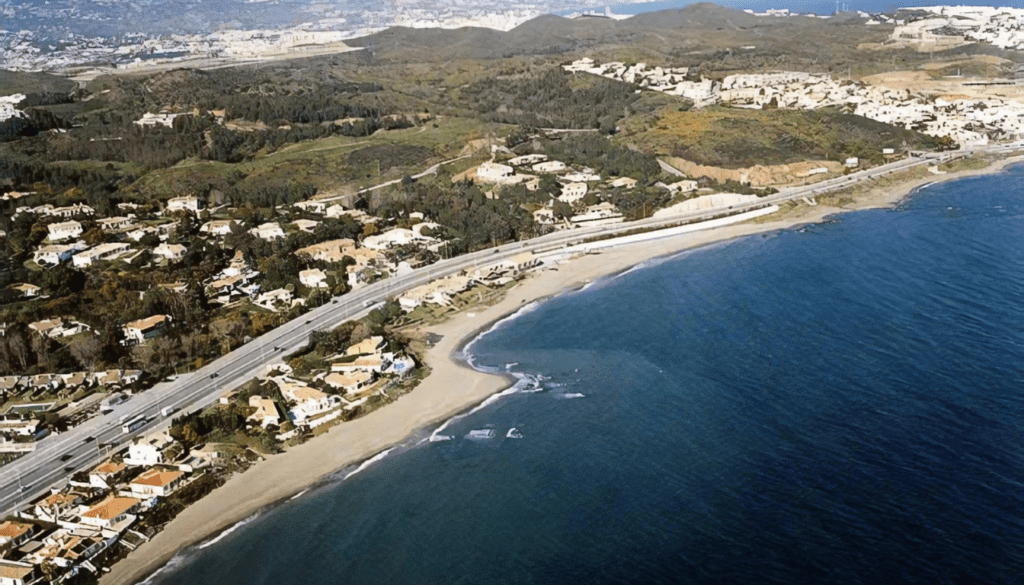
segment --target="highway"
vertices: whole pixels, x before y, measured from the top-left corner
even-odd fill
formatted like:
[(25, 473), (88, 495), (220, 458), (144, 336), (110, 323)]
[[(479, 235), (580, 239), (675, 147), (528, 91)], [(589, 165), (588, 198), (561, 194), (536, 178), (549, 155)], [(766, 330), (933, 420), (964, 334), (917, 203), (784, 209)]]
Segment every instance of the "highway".
[[(38, 442), (36, 450), (3, 467), (0, 483), (0, 511), (10, 513), (78, 470), (87, 469), (100, 462), (108, 451), (126, 442), (129, 437), (144, 434), (169, 425), (169, 418), (184, 412), (192, 412), (208, 407), (229, 390), (253, 378), (262, 367), (302, 347), (311, 331), (330, 329), (347, 320), (365, 315), (372, 307), (368, 306), (435, 279), (478, 267), (486, 266), (525, 252), (539, 253), (640, 230), (650, 231), (757, 209), (850, 186), (857, 182), (876, 179), (887, 174), (964, 156), (970, 151), (956, 151), (914, 157), (811, 185), (792, 188), (748, 204), (656, 219), (651, 218), (611, 225), (554, 232), (534, 239), (508, 244), (438, 262), (407, 275), (383, 280), (336, 298), (234, 350), (193, 373), (163, 382), (117, 406), (110, 413), (97, 416), (66, 432), (49, 436)], [(147, 416), (150, 422), (128, 435), (122, 433), (120, 419)], [(177, 412), (164, 419), (159, 412), (167, 406)], [(990, 153), (1004, 151), (990, 148)]]

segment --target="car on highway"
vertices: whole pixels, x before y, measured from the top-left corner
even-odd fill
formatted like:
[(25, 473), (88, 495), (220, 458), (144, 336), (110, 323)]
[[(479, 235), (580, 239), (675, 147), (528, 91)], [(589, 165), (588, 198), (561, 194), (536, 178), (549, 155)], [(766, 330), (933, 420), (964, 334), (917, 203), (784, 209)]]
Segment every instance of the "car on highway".
[(69, 453), (65, 454), (66, 455), (61, 456), (60, 460), (63, 462), (67, 461), (73, 457), (73, 454)]
[(213, 373), (208, 377), (211, 379), (217, 378), (220, 375), (217, 373)]
[(87, 436), (83, 441), (83, 442), (88, 443), (95, 441), (95, 437), (91, 436)]

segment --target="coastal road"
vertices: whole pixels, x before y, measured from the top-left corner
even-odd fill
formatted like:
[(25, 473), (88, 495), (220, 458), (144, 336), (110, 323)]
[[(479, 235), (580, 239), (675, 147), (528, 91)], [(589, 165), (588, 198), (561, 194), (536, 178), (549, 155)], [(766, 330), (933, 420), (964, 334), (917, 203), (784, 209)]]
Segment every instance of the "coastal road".
[[(441, 261), (403, 276), (388, 278), (336, 298), (234, 350), (193, 373), (160, 383), (114, 408), (113, 412), (95, 417), (66, 432), (49, 436), (38, 442), (36, 450), (3, 467), (0, 483), (0, 511), (10, 513), (63, 481), (75, 471), (87, 469), (101, 461), (110, 450), (125, 444), (132, 437), (167, 427), (170, 421), (159, 414), (162, 408), (170, 407), (179, 413), (197, 411), (215, 403), (222, 394), (254, 377), (263, 367), (300, 348), (305, 344), (311, 331), (330, 329), (347, 320), (363, 316), (375, 305), (390, 297), (438, 278), (490, 265), (522, 253), (540, 253), (634, 232), (656, 230), (743, 212), (823, 193), (922, 165), (930, 165), (967, 154), (954, 152), (915, 157), (814, 184), (786, 190), (751, 203), (667, 217), (555, 232), (533, 239), (512, 243)], [(129, 434), (122, 433), (121, 421), (139, 416), (148, 417), (148, 423)]]

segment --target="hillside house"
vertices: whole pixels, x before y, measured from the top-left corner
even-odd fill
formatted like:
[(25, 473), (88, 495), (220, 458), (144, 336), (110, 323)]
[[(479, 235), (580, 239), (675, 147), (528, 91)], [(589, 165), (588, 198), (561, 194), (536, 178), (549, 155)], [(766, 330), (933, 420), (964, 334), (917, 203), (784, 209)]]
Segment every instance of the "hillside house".
[(104, 233), (112, 233), (132, 227), (134, 220), (133, 216), (117, 216), (119, 217), (102, 218), (97, 220), (97, 224)]
[(178, 262), (182, 260), (187, 250), (185, 246), (180, 244), (170, 244), (162, 243), (152, 250), (152, 252), (155, 257), (165, 259), (170, 262)]
[(38, 264), (42, 265), (49, 264), (54, 266), (62, 262), (67, 262), (72, 256), (76, 252), (82, 248), (78, 246), (57, 244), (48, 246), (41, 246), (32, 253), (32, 260)]
[(562, 186), (561, 192), (557, 199), (571, 205), (585, 197), (588, 191), (588, 185), (584, 182), (573, 182)]
[(638, 181), (629, 177), (620, 177), (610, 182), (611, 187), (616, 188), (621, 188), (630, 189), (635, 187)]
[(518, 156), (506, 161), (509, 165), (518, 166), (531, 165), (547, 161), (547, 155), (541, 154), (528, 154), (526, 155)]
[(27, 283), (20, 283), (10, 287), (14, 290), (19, 291), (24, 298), (31, 298), (39, 296), (42, 289), (41, 287)]
[(167, 315), (155, 315), (142, 319), (129, 322), (122, 326), (122, 330), (127, 344), (141, 344), (163, 332), (172, 319)]
[(124, 462), (130, 465), (149, 467), (165, 463), (165, 453), (174, 442), (173, 438), (164, 431), (159, 431), (147, 436), (139, 438), (130, 444)]
[(126, 243), (103, 243), (74, 255), (72, 258), (73, 265), (78, 268), (83, 268), (88, 267), (99, 261), (115, 259), (131, 251), (130, 246)]
[(531, 169), (536, 172), (545, 173), (557, 173), (566, 170), (566, 164), (560, 161), (548, 161), (535, 164), (531, 166)]
[(72, 320), (65, 320), (61, 318), (47, 319), (28, 324), (28, 329), (36, 332), (45, 337), (56, 339), (62, 337), (67, 337), (92, 330), (88, 325)]
[(304, 219), (299, 219), (292, 222), (291, 225), (293, 225), (299, 230), (308, 233), (313, 233), (315, 230), (315, 228), (322, 223), (317, 221)]
[(47, 206), (47, 209), (42, 212), (51, 217), (71, 218), (80, 215), (85, 215), (90, 216), (94, 215), (95, 211), (92, 207), (84, 204), (74, 204), (70, 206), (56, 207), (55, 208)]
[(423, 244), (428, 244), (437, 241), (432, 238), (424, 237), (411, 230), (403, 228), (395, 228), (383, 233), (366, 237), (362, 242), (363, 247), (373, 250), (379, 251), (414, 243)]
[(184, 196), (168, 199), (166, 206), (166, 212), (170, 213), (177, 212), (189, 212), (197, 215), (201, 208), (200, 200), (196, 197)]
[(230, 234), (232, 229), (232, 225), (236, 222), (232, 220), (214, 220), (203, 224), (200, 228), (200, 233), (216, 236), (224, 236)]
[(476, 176), (479, 180), (487, 182), (500, 182), (507, 178), (512, 176), (515, 172), (513, 168), (509, 166), (490, 162), (484, 162), (476, 169)]
[(300, 271), (299, 276), (300, 283), (304, 286), (311, 288), (327, 288), (327, 274), (317, 268)]
[(268, 241), (284, 238), (285, 234), (279, 224), (275, 222), (267, 222), (249, 230), (249, 233), (261, 239)]
[(355, 248), (355, 241), (345, 238), (326, 241), (299, 249), (295, 251), (296, 256), (308, 255), (314, 260), (332, 263), (339, 262)]
[(682, 180), (664, 186), (672, 194), (683, 192), (684, 193), (696, 191), (698, 188), (698, 182), (694, 180)]
[(80, 222), (73, 220), (55, 223), (47, 225), (48, 235), (47, 240), (53, 242), (58, 242), (79, 237), (83, 232), (83, 228)]

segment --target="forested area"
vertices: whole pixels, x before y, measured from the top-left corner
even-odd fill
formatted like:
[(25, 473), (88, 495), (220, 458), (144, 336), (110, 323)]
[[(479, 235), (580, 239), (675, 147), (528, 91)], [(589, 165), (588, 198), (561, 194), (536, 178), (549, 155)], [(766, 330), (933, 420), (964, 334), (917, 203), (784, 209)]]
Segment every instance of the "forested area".
[(615, 133), (617, 122), (637, 106), (641, 98), (631, 84), (601, 78), (586, 86), (575, 89), (570, 86), (569, 77), (557, 69), (547, 69), (542, 72), (520, 75), (513, 78), (489, 77), (475, 82), (460, 90), (459, 99), (486, 119), (513, 124), (553, 128), (596, 128), (607, 134)]

